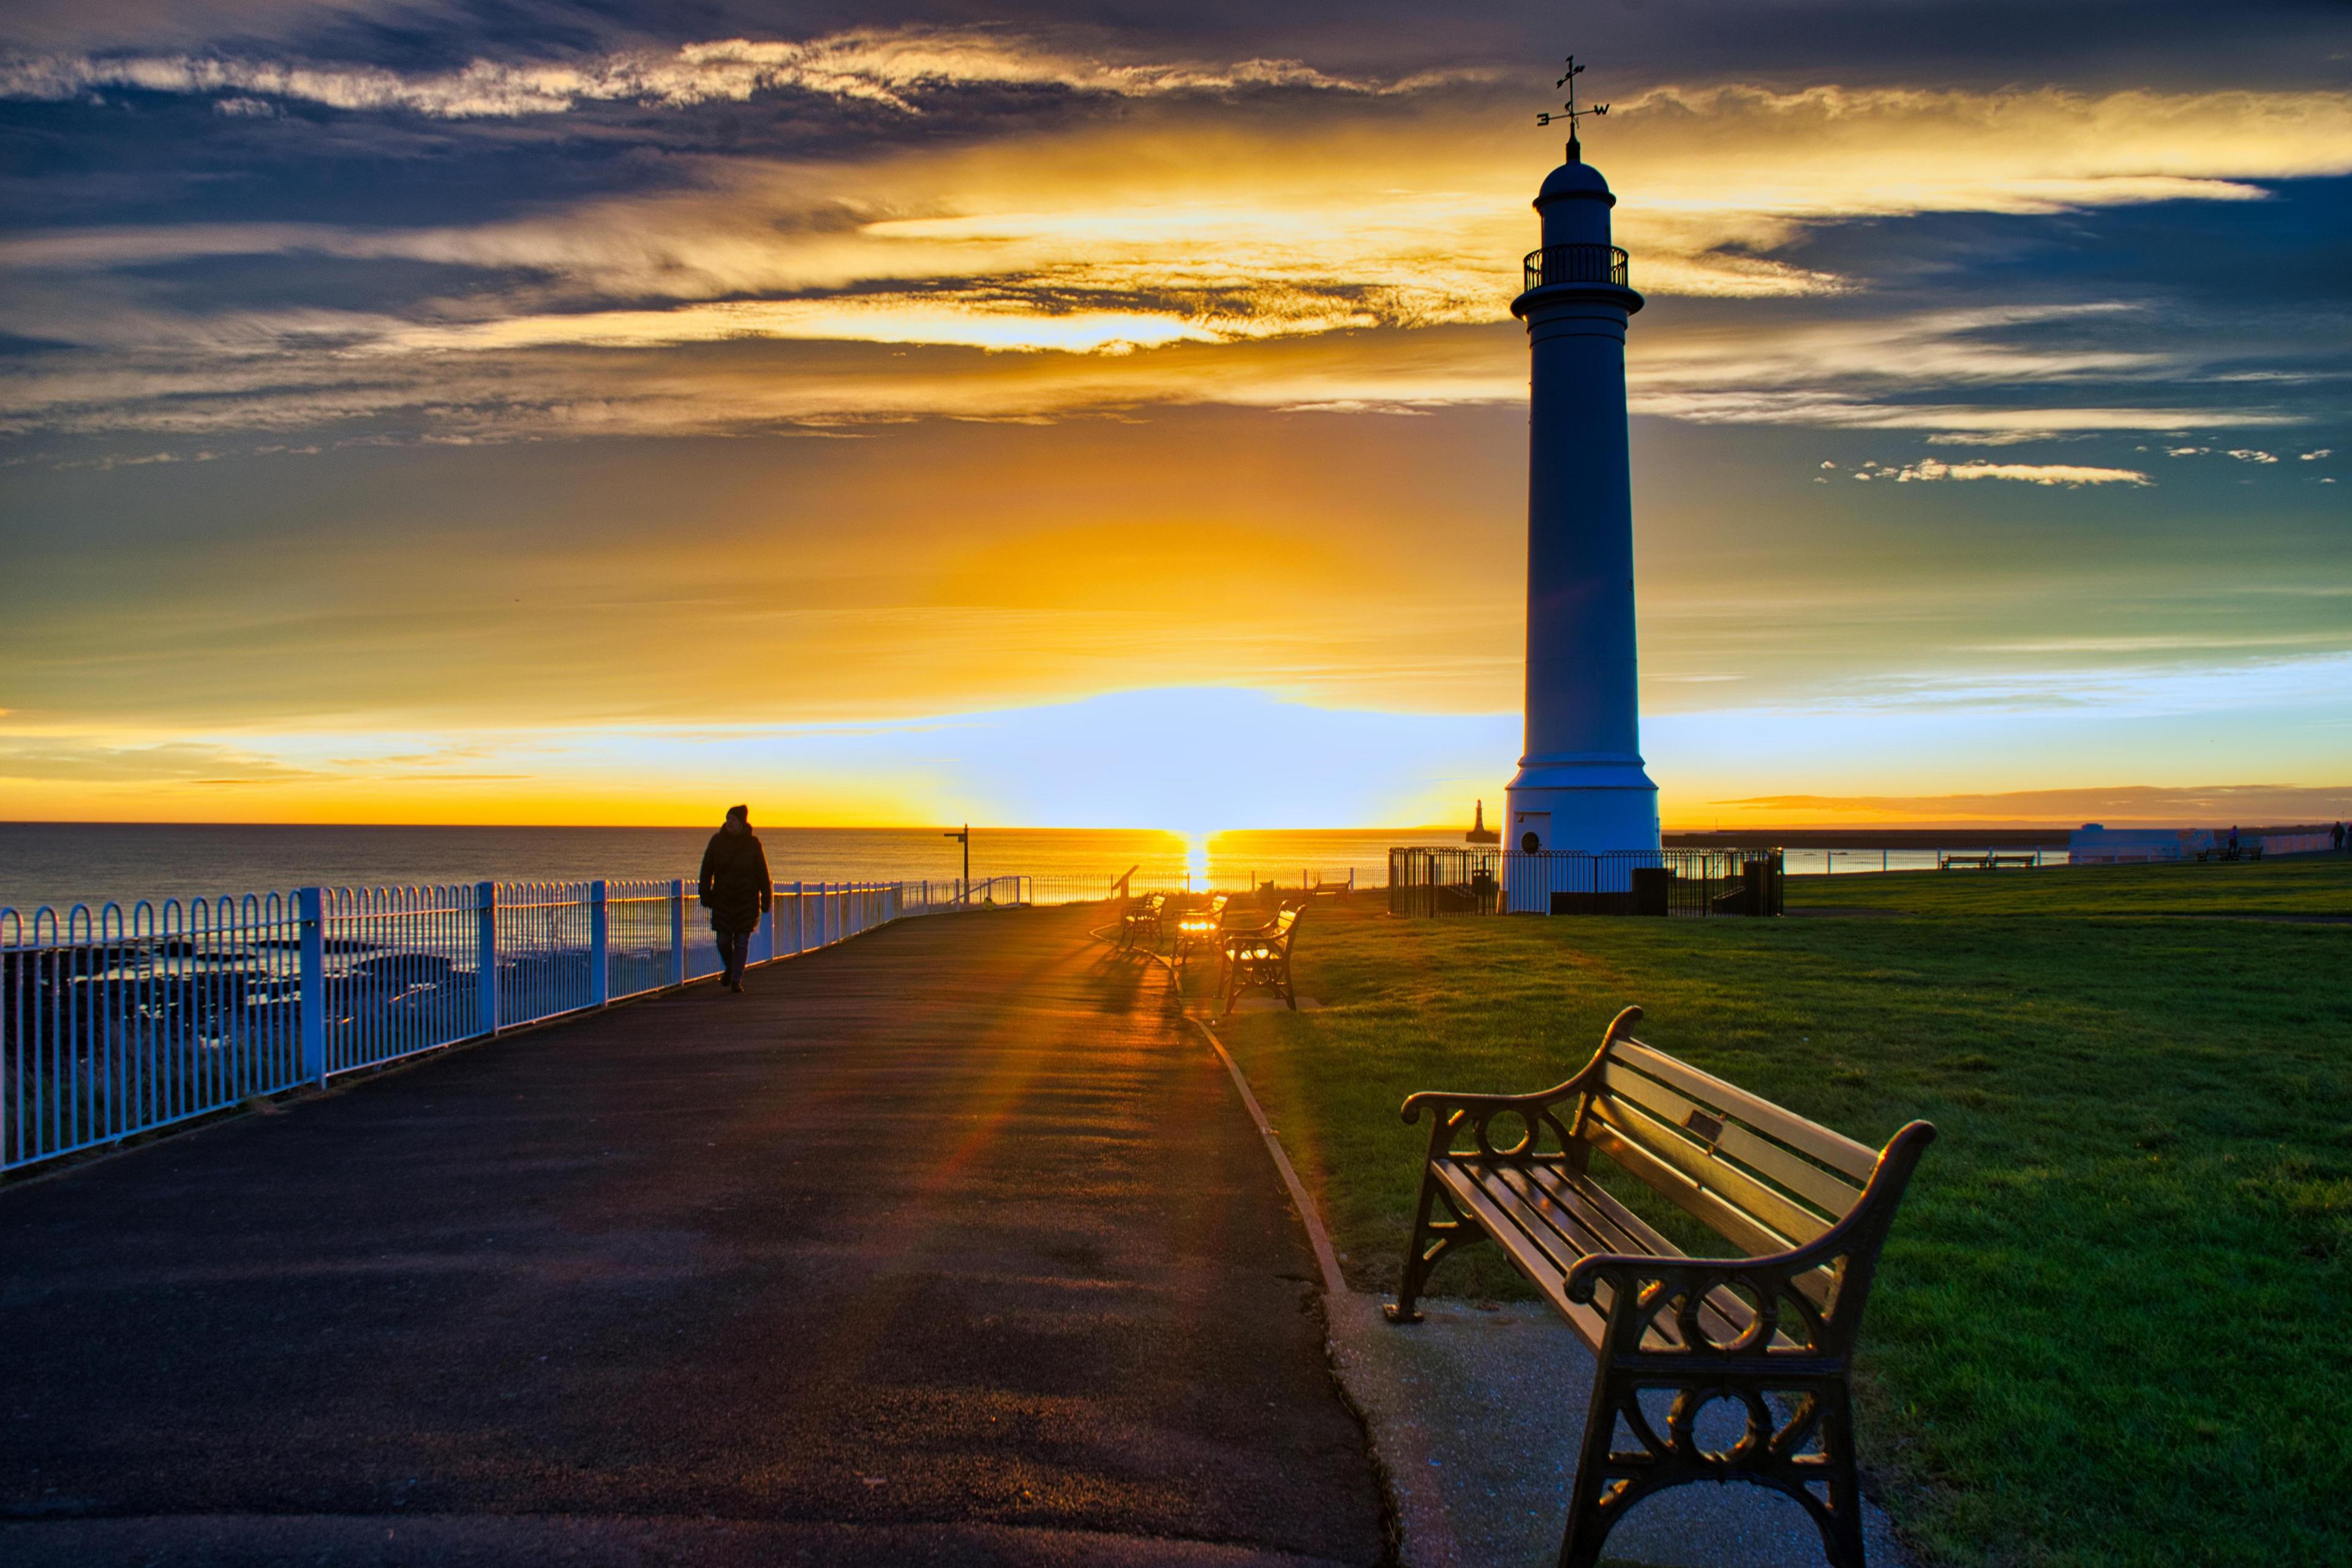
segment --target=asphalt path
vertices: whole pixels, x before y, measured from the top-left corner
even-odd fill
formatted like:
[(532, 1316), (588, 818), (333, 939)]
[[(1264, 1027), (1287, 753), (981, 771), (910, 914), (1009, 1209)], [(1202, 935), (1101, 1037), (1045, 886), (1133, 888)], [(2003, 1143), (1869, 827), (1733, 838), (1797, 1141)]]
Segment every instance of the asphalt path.
[(1042, 910), (914, 920), (751, 974), (742, 997), (707, 985), (448, 1055), (265, 1115), (247, 1115), (0, 1194), (0, 1560), (10, 1563), (878, 1563), (961, 1564), (1380, 1563), (1387, 1551), (1371, 1459), (1328, 1370), (1311, 1257), (1251, 1122), (1216, 1058), (1163, 1006), (1165, 976), (1085, 941), (1083, 911)]

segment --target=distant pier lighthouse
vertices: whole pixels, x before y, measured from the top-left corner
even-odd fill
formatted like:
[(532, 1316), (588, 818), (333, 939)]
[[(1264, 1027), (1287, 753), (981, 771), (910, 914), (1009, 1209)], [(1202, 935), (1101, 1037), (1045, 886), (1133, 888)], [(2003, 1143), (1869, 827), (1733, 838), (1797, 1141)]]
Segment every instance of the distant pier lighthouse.
[[(1506, 852), (1657, 850), (1661, 845), (1655, 791), (1639, 752), (1637, 658), (1624, 354), (1628, 321), (1644, 301), (1628, 284), (1627, 254), (1612, 244), (1611, 211), (1616, 202), (1601, 173), (1585, 163), (1572, 129), (1566, 162), (1549, 174), (1534, 202), (1541, 220), (1541, 247), (1527, 257), (1525, 289), (1511, 308), (1527, 324), (1532, 356), (1524, 753), (1507, 796)], [(1514, 910), (1548, 909), (1549, 877), (1510, 877)], [(1624, 869), (1609, 877), (1622, 889)]]

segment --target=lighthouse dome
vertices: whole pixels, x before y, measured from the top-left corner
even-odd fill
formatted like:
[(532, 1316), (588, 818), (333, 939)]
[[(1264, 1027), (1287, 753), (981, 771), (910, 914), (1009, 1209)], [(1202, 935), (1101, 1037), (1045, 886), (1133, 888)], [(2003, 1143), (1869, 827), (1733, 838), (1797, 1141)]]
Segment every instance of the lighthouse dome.
[(1538, 210), (1554, 200), (1574, 197), (1601, 200), (1612, 205), (1615, 199), (1603, 177), (1597, 169), (1574, 156), (1550, 172), (1534, 202)]
[(1616, 201), (1600, 171), (1581, 161), (1575, 143), (1570, 143), (1570, 158), (1547, 176), (1533, 205), (1541, 216), (1542, 245), (1547, 247), (1570, 245), (1608, 245), (1612, 242), (1610, 210)]

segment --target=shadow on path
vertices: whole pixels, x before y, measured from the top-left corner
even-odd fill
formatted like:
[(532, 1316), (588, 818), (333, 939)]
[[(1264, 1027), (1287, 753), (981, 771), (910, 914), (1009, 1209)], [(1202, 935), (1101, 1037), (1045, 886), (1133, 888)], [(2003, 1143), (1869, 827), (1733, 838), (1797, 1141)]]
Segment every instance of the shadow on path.
[(700, 987), (434, 1061), (274, 1117), (241, 1119), (0, 1196), (0, 1333), (11, 1349), (0, 1405), (0, 1557), (11, 1562), (897, 1562), (957, 1563), (1379, 1562), (1385, 1549), (1370, 1460), (1329, 1379), (1307, 1248), (1222, 1067), (1164, 1008), (1156, 979), (1100, 962), (1082, 912), (1046, 910), (918, 920), (751, 975), (744, 997)]

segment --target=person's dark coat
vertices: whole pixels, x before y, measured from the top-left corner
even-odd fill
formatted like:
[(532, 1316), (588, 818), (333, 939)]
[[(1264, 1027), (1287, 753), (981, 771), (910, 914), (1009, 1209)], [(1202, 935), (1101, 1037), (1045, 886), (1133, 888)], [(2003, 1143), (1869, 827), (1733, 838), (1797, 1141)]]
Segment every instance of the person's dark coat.
[(756, 931), (761, 915), (770, 906), (773, 887), (760, 839), (748, 827), (739, 833), (723, 828), (712, 836), (702, 860), (698, 881), (700, 902), (709, 910), (712, 929), (722, 935)]

